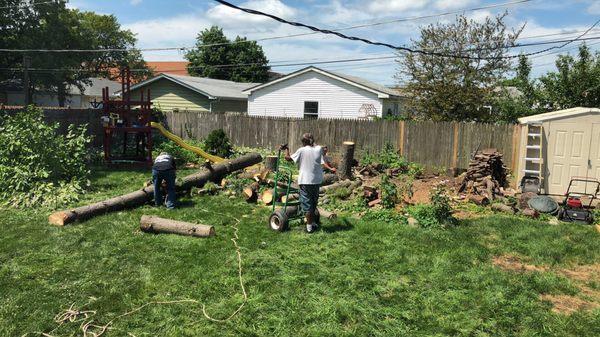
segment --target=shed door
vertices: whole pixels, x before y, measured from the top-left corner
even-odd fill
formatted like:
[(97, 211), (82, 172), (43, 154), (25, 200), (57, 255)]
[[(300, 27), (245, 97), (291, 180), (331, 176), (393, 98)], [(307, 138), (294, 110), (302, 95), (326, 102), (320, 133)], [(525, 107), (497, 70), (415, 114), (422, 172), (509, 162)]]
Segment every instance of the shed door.
[(589, 166), (589, 170), (588, 175), (590, 178), (594, 178), (600, 180), (600, 124), (595, 122), (592, 126), (592, 138), (590, 147)]
[(547, 172), (546, 181), (548, 188), (547, 193), (552, 194), (564, 194), (568, 186), (571, 177), (577, 176), (584, 177), (589, 173), (588, 160), (590, 156), (590, 145), (592, 129), (592, 124), (574, 123), (550, 123), (547, 152)]

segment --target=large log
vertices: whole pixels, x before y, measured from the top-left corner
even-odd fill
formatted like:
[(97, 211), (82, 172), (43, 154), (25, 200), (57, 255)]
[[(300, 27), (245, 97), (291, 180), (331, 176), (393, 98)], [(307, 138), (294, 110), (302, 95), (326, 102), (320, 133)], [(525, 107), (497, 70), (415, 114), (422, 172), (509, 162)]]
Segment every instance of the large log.
[[(89, 205), (73, 209), (60, 211), (51, 214), (48, 219), (50, 224), (62, 226), (75, 222), (75, 221), (88, 219), (95, 216), (124, 209), (140, 206), (153, 199), (154, 194), (154, 190), (153, 186), (149, 186), (140, 190)], [(261, 156), (257, 153), (251, 153), (235, 159), (217, 164), (203, 171), (184, 177), (181, 183), (176, 186), (176, 191), (187, 191), (194, 187), (202, 187), (207, 181), (219, 182), (226, 175), (244, 168), (261, 162)]]
[(191, 236), (198, 237), (209, 237), (215, 235), (215, 230), (213, 226), (202, 225), (162, 218), (154, 216), (142, 215), (140, 222), (140, 229), (145, 232), (154, 233), (168, 233)]
[(259, 186), (258, 182), (254, 182), (248, 186), (243, 189), (243, 195), (246, 201), (251, 202), (256, 201), (258, 197)]
[(345, 141), (342, 146), (341, 159), (339, 168), (338, 173), (341, 179), (350, 179), (352, 176), (352, 167), (354, 163), (354, 156), (355, 142)]

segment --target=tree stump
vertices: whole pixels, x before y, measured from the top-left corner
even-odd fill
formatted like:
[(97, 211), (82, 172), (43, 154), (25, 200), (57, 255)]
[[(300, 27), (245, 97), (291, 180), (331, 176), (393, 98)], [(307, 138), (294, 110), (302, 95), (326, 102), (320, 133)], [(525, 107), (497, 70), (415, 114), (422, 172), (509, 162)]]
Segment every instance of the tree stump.
[(355, 142), (345, 141), (342, 146), (341, 155), (341, 160), (338, 171), (338, 174), (342, 180), (345, 179), (350, 179), (352, 176), (352, 167), (354, 163)]
[(272, 172), (276, 171), (277, 167), (277, 163), (278, 157), (276, 156), (266, 156), (264, 162), (265, 168), (271, 171)]

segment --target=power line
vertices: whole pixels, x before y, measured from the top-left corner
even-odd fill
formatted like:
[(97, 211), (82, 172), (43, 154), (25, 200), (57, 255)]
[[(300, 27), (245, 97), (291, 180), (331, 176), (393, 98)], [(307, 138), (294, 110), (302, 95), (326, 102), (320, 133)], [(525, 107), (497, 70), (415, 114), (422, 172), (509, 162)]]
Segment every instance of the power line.
[[(58, 53), (67, 52), (111, 52), (146, 51), (184, 51), (201, 47), (209, 47), (233, 44), (244, 43), (267, 41), (305, 36), (319, 34), (317, 31), (312, 32), (275, 36), (248, 40), (234, 41), (220, 43), (206, 44), (189, 47), (185, 46), (179, 47), (153, 48), (138, 49), (134, 48), (89, 49), (0, 49), (0, 52), (54, 52)], [(488, 5), (447, 12), (426, 15), (392, 19), (385, 21), (350, 26), (331, 30), (335, 32), (355, 29), (389, 24), (444, 16), (461, 13), (469, 11), (476, 11), (513, 5), (534, 1), (532, 0), (520, 0), (515, 1)]]
[[(256, 10), (240, 7), (223, 0), (213, 0), (225, 6), (247, 13), (267, 17), (279, 22), (298, 27), (303, 27), (319, 33), (334, 35), (347, 40), (363, 42), (367, 44), (387, 47), (395, 50), (421, 54), (425, 55), (452, 58), (478, 60), (501, 59), (510, 59), (519, 57), (519, 55), (512, 55), (496, 57), (474, 57), (469, 55), (459, 54), (449, 54), (432, 51), (428, 51), (401, 46), (398, 46), (388, 43), (372, 41), (364, 38), (354, 36), (350, 36), (330, 30), (324, 29), (298, 22), (290, 21), (271, 14)], [(525, 56), (537, 55), (554, 49), (561, 48), (571, 43), (580, 39), (596, 26), (600, 23), (599, 19), (587, 30), (575, 39), (569, 40), (560, 46), (554, 46), (535, 52), (525, 54)]]

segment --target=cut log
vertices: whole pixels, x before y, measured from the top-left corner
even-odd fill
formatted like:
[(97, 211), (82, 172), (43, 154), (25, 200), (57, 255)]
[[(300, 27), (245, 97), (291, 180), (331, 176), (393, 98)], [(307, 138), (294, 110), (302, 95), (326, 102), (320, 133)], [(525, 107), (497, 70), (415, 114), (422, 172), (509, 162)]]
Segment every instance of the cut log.
[(243, 195), (246, 201), (249, 202), (253, 202), (257, 200), (258, 196), (259, 185), (258, 182), (254, 182), (248, 186), (243, 189)]
[(376, 199), (380, 196), (379, 195), (375, 187), (369, 186), (363, 186), (363, 195), (364, 197), (367, 201), (371, 201)]
[(369, 202), (368, 203), (368, 207), (373, 207), (381, 203), (382, 201), (382, 200), (378, 198), (378, 199), (373, 200)]
[(257, 182), (265, 181), (269, 175), (272, 171), (270, 169), (266, 169), (266, 168), (255, 174), (253, 175), (253, 179)]
[(268, 189), (263, 191), (260, 197), (261, 201), (266, 205), (270, 205), (273, 201), (273, 189)]
[(339, 167), (338, 174), (341, 179), (350, 179), (352, 176), (352, 167), (354, 164), (354, 157), (355, 143), (350, 141), (346, 141), (342, 143), (341, 156), (341, 161)]
[(142, 215), (140, 222), (140, 229), (145, 232), (154, 233), (168, 233), (191, 236), (198, 237), (209, 237), (215, 235), (215, 230), (213, 226), (202, 225), (162, 218), (154, 216)]
[(480, 195), (469, 195), (468, 200), (478, 205), (487, 205), (489, 204), (489, 200), (488, 197)]
[(513, 214), (515, 213), (514, 209), (510, 206), (500, 203), (495, 203), (491, 205), (491, 209), (495, 211), (508, 213)]
[[(140, 206), (153, 199), (154, 194), (154, 190), (153, 186), (149, 186), (140, 190), (85, 206), (73, 209), (55, 212), (49, 216), (49, 223), (54, 225), (63, 226), (74, 222), (78, 220), (84, 220), (95, 216), (128, 208)], [(181, 183), (176, 186), (176, 191), (187, 191), (194, 187), (202, 187), (207, 181), (219, 182), (226, 175), (252, 165), (259, 163), (262, 159), (259, 153), (251, 153), (235, 159), (217, 164), (212, 166), (212, 170), (206, 170), (184, 177)]]
[(335, 174), (324, 174), (322, 184), (321, 182), (321, 186), (326, 186), (334, 183), (340, 180), (338, 176)]
[(277, 170), (277, 163), (278, 157), (276, 156), (266, 156), (264, 162), (265, 168), (273, 172)]
[(321, 217), (324, 218), (326, 218), (330, 220), (333, 220), (337, 218), (337, 214), (333, 212), (328, 211), (321, 208), (317, 208)]
[[(356, 181), (344, 180), (346, 181), (337, 182), (330, 185), (320, 187), (319, 193), (325, 193), (325, 192), (333, 190), (337, 188), (346, 187), (352, 190), (359, 186), (360, 186), (361, 182), (357, 180)], [(294, 201), (299, 199), (299, 194), (297, 193), (293, 193), (288, 196), (282, 196), (281, 199), (282, 202), (289, 202)]]

